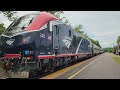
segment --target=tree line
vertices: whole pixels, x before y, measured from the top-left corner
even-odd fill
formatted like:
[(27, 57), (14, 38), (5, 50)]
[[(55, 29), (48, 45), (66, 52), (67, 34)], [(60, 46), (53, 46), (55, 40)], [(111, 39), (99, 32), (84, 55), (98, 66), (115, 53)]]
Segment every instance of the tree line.
[(117, 48), (118, 49), (118, 45), (120, 45), (120, 36), (118, 36), (116, 41), (117, 45), (117, 46), (114, 46), (112, 52), (112, 53), (116, 53)]
[[(101, 46), (98, 40), (94, 40), (91, 38), (85, 33), (84, 32), (83, 30), (82, 32), (83, 27), (84, 26), (80, 24), (74, 27), (70, 24), (69, 20), (65, 17), (60, 17), (62, 16), (60, 15), (65, 13), (62, 11), (45, 11), (52, 14), (61, 19), (61, 21), (69, 26), (81, 34), (85, 37), (87, 38), (93, 43), (99, 47), (101, 47)], [(8, 20), (13, 21), (17, 19), (18, 17), (16, 15), (17, 12), (15, 11), (0, 11), (0, 14), (3, 14), (6, 18), (7, 16)], [(2, 32), (6, 29), (3, 23), (0, 23), (0, 34), (2, 34)]]
[(114, 46), (110, 48), (105, 48), (103, 49), (107, 52), (113, 53), (116, 53), (116, 51), (118, 48), (118, 43), (120, 46), (120, 36), (118, 36), (116, 40), (117, 46)]

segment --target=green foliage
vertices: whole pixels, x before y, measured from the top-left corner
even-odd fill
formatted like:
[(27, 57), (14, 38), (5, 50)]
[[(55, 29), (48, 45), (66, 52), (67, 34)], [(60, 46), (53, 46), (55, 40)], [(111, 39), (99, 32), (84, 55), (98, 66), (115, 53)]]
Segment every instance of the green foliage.
[(5, 28), (3, 23), (1, 24), (0, 25), (0, 36), (6, 28)]
[(120, 64), (120, 56), (114, 56), (116, 57), (112, 57), (116, 62)]
[(107, 52), (112, 53), (113, 48), (104, 48), (104, 51)]
[(98, 47), (101, 47), (101, 45), (100, 45), (98, 40), (95, 41), (95, 42)]
[(84, 37), (88, 38), (90, 37), (86, 34), (82, 34), (84, 35)]
[(75, 30), (81, 34), (84, 35), (84, 31), (80, 30), (84, 27), (80, 24), (76, 26), (75, 25), (74, 30)]
[(8, 20), (13, 21), (18, 18), (17, 17), (17, 16), (14, 15), (18, 12), (12, 11), (0, 11), (0, 13), (4, 13), (2, 14), (8, 18)]
[(63, 14), (63, 11), (44, 11), (50, 13), (54, 15), (59, 18), (60, 18), (60, 15)]
[(61, 19), (63, 22), (64, 23), (70, 27), (72, 28), (73, 27), (70, 23), (68, 19), (64, 18), (61, 18)]
[(118, 44), (120, 41), (120, 36), (118, 36), (117, 41)]
[(69, 20), (65, 18), (67, 17), (60, 17), (62, 16), (60, 15), (65, 13), (62, 11), (45, 11), (54, 15), (58, 18), (64, 23), (72, 28), (72, 26), (69, 21)]
[(91, 40), (92, 43), (96, 44), (95, 40), (94, 40), (90, 38), (87, 39)]
[(85, 33), (83, 33), (85, 32), (80, 29), (83, 29), (83, 26), (79, 24), (80, 25), (75, 26), (74, 29), (75, 30), (81, 34), (85, 37), (87, 38), (93, 43), (99, 47), (101, 47), (98, 40), (96, 40), (96, 41), (92, 39)]
[[(15, 17), (16, 12), (14, 11), (0, 11), (0, 15), (1, 13), (6, 17), (7, 17), (9, 21), (13, 21), (18, 18), (17, 17), (16, 15)], [(6, 28), (5, 28), (3, 23), (1, 23), (0, 26), (0, 36)]]
[(70, 23), (69, 22), (67, 18), (64, 22), (66, 24)]
[(100, 45), (98, 40), (96, 40), (96, 41), (90, 38), (87, 39), (92, 40), (90, 41), (96, 45), (101, 48), (101, 45)]
[(117, 46), (114, 46), (112, 50), (112, 53), (115, 53), (117, 48)]

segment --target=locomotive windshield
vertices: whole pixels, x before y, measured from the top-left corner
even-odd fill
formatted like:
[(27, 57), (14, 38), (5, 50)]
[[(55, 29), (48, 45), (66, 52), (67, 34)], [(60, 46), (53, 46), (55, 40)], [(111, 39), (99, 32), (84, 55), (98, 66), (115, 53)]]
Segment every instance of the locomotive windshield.
[(29, 14), (24, 16), (23, 16), (17, 19), (17, 20), (10, 24), (10, 25), (3, 34), (6, 35), (13, 35), (13, 34), (22, 32), (26, 30), (26, 29), (33, 21), (39, 14)]

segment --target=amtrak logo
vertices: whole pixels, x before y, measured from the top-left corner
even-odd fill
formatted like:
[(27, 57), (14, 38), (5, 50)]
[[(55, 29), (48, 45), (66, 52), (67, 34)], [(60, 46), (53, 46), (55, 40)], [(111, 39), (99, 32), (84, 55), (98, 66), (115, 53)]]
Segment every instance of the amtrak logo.
[(10, 39), (5, 42), (9, 45), (13, 45), (11, 44), (16, 40), (14, 39)]
[(69, 50), (72, 40), (71, 38), (65, 37), (63, 40), (63, 41)]

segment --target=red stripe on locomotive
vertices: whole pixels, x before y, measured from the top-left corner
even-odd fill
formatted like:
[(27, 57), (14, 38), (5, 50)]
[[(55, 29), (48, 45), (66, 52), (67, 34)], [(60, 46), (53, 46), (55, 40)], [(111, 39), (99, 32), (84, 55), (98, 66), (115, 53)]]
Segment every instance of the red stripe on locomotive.
[(20, 58), (21, 55), (19, 54), (6, 54), (5, 53), (4, 58)]
[(58, 20), (58, 18), (57, 18), (53, 15), (45, 12), (41, 12), (39, 16), (31, 23), (27, 29), (28, 30), (38, 30), (39, 29), (49, 21), (52, 20)]

